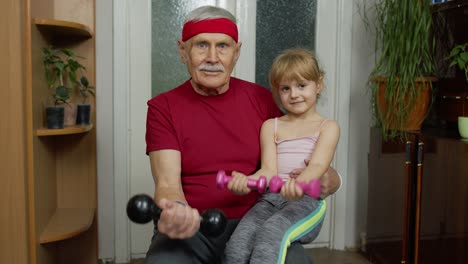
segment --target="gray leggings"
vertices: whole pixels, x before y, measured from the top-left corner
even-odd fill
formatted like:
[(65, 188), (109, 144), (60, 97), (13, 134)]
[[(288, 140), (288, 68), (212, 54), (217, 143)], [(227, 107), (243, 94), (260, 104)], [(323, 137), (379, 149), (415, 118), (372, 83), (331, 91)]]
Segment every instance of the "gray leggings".
[(226, 247), (223, 263), (228, 264), (238, 264), (249, 263), (253, 264), (262, 263), (285, 263), (287, 250), (291, 243), (298, 241), (301, 243), (308, 243), (314, 240), (318, 235), (322, 225), (325, 214), (326, 204), (324, 200), (319, 200), (306, 196), (301, 200), (292, 202), (285, 200), (281, 195), (274, 193), (265, 193), (258, 201), (248, 212), (242, 219), (230, 239)]
[[(216, 238), (209, 238), (198, 232), (195, 236), (189, 239), (181, 240), (168, 238), (166, 235), (159, 233), (156, 229), (144, 262), (146, 264), (217, 264), (221, 262), (226, 244), (230, 236), (239, 222), (236, 218), (235, 220), (229, 220), (226, 230), (222, 235)], [(306, 254), (304, 249), (300, 243), (296, 242), (289, 247), (287, 254), (286, 263), (291, 264), (312, 264), (311, 260)]]

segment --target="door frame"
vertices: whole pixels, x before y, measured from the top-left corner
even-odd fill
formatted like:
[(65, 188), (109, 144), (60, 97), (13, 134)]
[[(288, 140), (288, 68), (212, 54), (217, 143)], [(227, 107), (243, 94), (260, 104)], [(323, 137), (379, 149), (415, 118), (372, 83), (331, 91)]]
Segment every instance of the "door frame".
[[(151, 64), (151, 29), (144, 23), (151, 23), (151, 0), (139, 1), (115, 0), (113, 4), (114, 12), (114, 80), (113, 108), (114, 112), (114, 186), (115, 208), (114, 212), (115, 220), (115, 240), (107, 243), (114, 243), (116, 263), (129, 261), (131, 256), (130, 247), (130, 225), (128, 219), (124, 216), (126, 203), (131, 193), (130, 178), (133, 169), (140, 162), (149, 169), (148, 160), (140, 161), (131, 160), (131, 150), (141, 149), (143, 143), (142, 137), (133, 133), (132, 127), (142, 122), (134, 122), (136, 116), (140, 119), (146, 115), (146, 105), (141, 105), (136, 111), (131, 109), (132, 103), (146, 101), (151, 92), (150, 68)], [(327, 73), (326, 82), (332, 103), (329, 107), (327, 115), (338, 121), (341, 127), (341, 133), (340, 142), (337, 148), (334, 165), (343, 177), (342, 186), (339, 192), (331, 197), (332, 203), (330, 210), (331, 216), (335, 221), (331, 221), (330, 247), (334, 249), (345, 249), (345, 218), (353, 213), (346, 211), (346, 181), (348, 145), (349, 123), (351, 56), (351, 36), (353, 1), (341, 0), (319, 0), (317, 6), (316, 50)], [(255, 60), (255, 50), (254, 43), (249, 47), (244, 42), (242, 54), (235, 71), (234, 76), (253, 81), (252, 71), (247, 68), (254, 64), (249, 58)], [(252, 3), (247, 0), (236, 0), (248, 9), (239, 9), (240, 4), (227, 0), (218, 0), (218, 4), (233, 12), (236, 16), (244, 15), (252, 17)], [(249, 25), (239, 24), (240, 38), (254, 38), (255, 34), (246, 30)], [(128, 40), (142, 37), (139, 41), (128, 41)], [(132, 69), (131, 65), (138, 65), (138, 70)], [(143, 87), (148, 87), (148, 91), (139, 89)], [(139, 87), (134, 89), (130, 94), (131, 87)]]

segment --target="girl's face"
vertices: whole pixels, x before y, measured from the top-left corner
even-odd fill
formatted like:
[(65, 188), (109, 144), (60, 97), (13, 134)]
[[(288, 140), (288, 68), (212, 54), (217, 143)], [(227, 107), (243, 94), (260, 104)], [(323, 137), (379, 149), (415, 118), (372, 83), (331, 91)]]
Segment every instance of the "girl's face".
[(310, 80), (302, 80), (298, 81), (294, 80), (288, 81), (281, 81), (279, 84), (279, 96), (283, 107), (287, 110), (289, 114), (299, 115), (310, 112), (310, 111), (315, 112), (316, 106), (316, 102), (319, 94), (322, 90), (322, 82), (318, 83), (314, 81)]

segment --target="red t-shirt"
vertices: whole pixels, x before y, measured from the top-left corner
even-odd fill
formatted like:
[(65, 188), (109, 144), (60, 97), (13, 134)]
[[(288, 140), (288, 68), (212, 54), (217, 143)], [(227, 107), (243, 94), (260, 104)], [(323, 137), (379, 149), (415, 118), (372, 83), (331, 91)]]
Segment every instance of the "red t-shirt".
[(260, 195), (256, 192), (241, 196), (233, 194), (228, 189), (220, 190), (216, 188), (216, 175), (219, 170), (225, 170), (229, 176), (232, 170), (239, 171), (248, 175), (254, 173), (260, 166), (260, 132), (261, 126), (265, 120), (282, 115), (280, 111), (274, 103), (270, 91), (262, 86), (231, 77), (229, 90), (221, 95), (213, 96), (203, 96), (195, 92), (189, 81), (176, 88), (161, 94), (148, 101), (147, 128), (146, 133), (147, 153), (158, 150), (171, 149), (180, 151), (182, 162), (181, 178), (185, 197), (191, 207), (198, 209), (200, 213), (210, 208), (217, 208), (223, 210), (229, 219), (239, 218), (243, 216)]

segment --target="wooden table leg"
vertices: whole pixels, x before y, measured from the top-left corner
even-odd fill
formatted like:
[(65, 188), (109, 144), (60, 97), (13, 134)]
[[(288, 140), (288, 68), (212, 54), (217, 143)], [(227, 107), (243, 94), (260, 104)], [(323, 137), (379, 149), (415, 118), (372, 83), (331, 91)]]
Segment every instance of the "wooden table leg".
[(414, 264), (419, 264), (419, 245), (420, 241), (421, 207), (422, 185), (423, 161), (423, 155), (424, 143), (419, 141), (417, 152), (417, 174), (416, 181), (415, 214), (415, 222), (414, 245)]
[(405, 168), (405, 192), (404, 203), (403, 226), (402, 243), (401, 264), (406, 264), (408, 256), (408, 245), (409, 235), (408, 237), (409, 229), (409, 217), (410, 203), (411, 199), (410, 199), (411, 167), (412, 162), (411, 161), (411, 153), (412, 141), (407, 141), (405, 148), (406, 155)]

